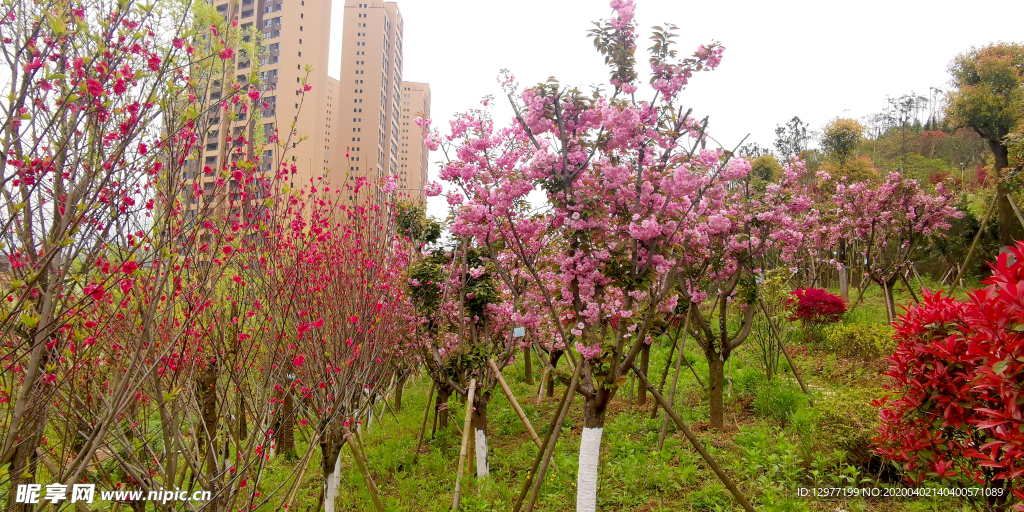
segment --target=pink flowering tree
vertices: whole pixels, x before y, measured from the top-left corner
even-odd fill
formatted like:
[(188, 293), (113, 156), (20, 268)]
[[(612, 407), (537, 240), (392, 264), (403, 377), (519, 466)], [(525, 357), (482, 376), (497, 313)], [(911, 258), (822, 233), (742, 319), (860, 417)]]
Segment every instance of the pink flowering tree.
[[(328, 224), (322, 212), (334, 212), (333, 203), (315, 191), (285, 190), (296, 168), (280, 165), (292, 143), (262, 131), (257, 47), (243, 38), (254, 37), (202, 2), (187, 8), (169, 3), (93, 2), (84, 7), (59, 1), (28, 5), (17, 1), (0, 7), (1, 50), (13, 65), (2, 122), (4, 211), (0, 249), (8, 265), (0, 330), (0, 467), (6, 466), (0, 485), (10, 490), (8, 508), (19, 511), (34, 505), (13, 503), (17, 484), (96, 484), (101, 488), (172, 489), (186, 481), (208, 495), (207, 507), (221, 509), (285, 508), (295, 495), (304, 465), (270, 490), (262, 477), (276, 448), (290, 455), (287, 432), (297, 421), (317, 436), (367, 410), (364, 388), (379, 396), (392, 373), (402, 299), (395, 269), (405, 266), (386, 241), (395, 235), (385, 212)], [(352, 329), (352, 314), (374, 325), (353, 338), (362, 348), (359, 359), (344, 350), (324, 351), (324, 340), (351, 351), (340, 334)], [(218, 167), (199, 163), (202, 147), (213, 138), (222, 148)], [(282, 149), (276, 162), (260, 161), (268, 145)], [(250, 73), (239, 82), (236, 65), (250, 58)], [(334, 371), (328, 381), (325, 353), (336, 370), (351, 361), (353, 370)], [(337, 408), (330, 399), (355, 395), (361, 398)], [(359, 304), (331, 302), (355, 298), (344, 287), (362, 292)], [(379, 237), (349, 235), (353, 224)], [(298, 459), (307, 464), (318, 444), (313, 443)], [(331, 274), (333, 290), (315, 279)], [(302, 83), (296, 92), (300, 102), (310, 87)], [(308, 264), (307, 274), (287, 274)], [(360, 269), (341, 276), (338, 269)]]
[[(407, 265), (407, 251), (402, 251), (391, 208), (379, 205), (373, 194), (360, 196), (359, 189), (369, 185), (363, 177), (336, 190), (318, 183), (310, 183), (288, 198), (284, 213), (271, 218), (276, 222), (266, 230), (268, 242), (255, 273), (275, 318), (270, 340), (279, 343), (275, 372), (271, 402), (278, 404), (269, 423), (279, 450), (294, 449), (294, 441), (287, 431), (298, 427), (311, 440), (299, 462), (303, 467), (310, 462), (314, 448), (319, 448), (324, 485), (321, 501), (324, 510), (334, 510), (340, 482), (340, 454), (357, 424), (364, 424), (389, 390), (399, 362), (406, 354), (405, 320), (411, 307), (400, 281)], [(344, 196), (363, 197), (364, 204), (346, 204)], [(385, 183), (379, 189), (387, 192), (389, 184)]]
[(448, 425), (447, 401), (453, 392), (468, 397), (468, 389), (471, 378), (476, 380), (471, 417), (472, 438), (475, 446), (477, 477), (488, 476), (488, 405), (498, 381), (489, 361), (500, 371), (512, 361), (518, 346), (512, 331), (518, 317), (514, 310), (515, 298), (519, 292), (496, 277), (495, 264), (490, 252), (474, 244), (472, 239), (461, 238), (458, 244), (450, 250), (438, 248), (411, 267), (409, 273), (409, 292), (416, 307), (415, 323), (419, 334), (420, 357), (438, 392), (435, 408), (442, 430)]
[[(223, 247), (236, 247), (240, 222), (213, 216), (212, 208), (186, 212), (194, 191), (189, 174), (197, 176), (196, 154), (209, 126), (207, 115), (222, 110), (216, 102), (205, 112), (194, 104), (195, 98), (208, 96), (213, 76), (232, 66), (231, 49), (240, 44), (240, 32), (209, 9), (188, 10), (167, 4), (156, 7), (135, 2), (95, 2), (85, 6), (60, 1), (31, 4), (9, 2), (0, 7), (0, 34), (9, 68), (7, 101), (0, 119), (3, 149), (0, 192), (4, 197), (0, 250), (9, 266), (4, 283), (5, 307), (0, 318), (2, 382), (0, 397), (0, 466), (10, 465), (8, 488), (36, 481), (41, 462), (51, 476), (49, 483), (70, 484), (99, 481), (93, 465), (98, 457), (109, 458), (143, 439), (158, 439), (132, 418), (145, 417), (145, 407), (164, 409), (174, 387), (150, 388), (167, 375), (167, 367), (192, 368), (194, 350), (181, 351), (202, 327), (196, 322), (214, 295), (215, 284), (240, 251), (218, 252)], [(125, 481), (147, 490), (169, 475), (158, 466), (176, 468), (164, 482), (175, 482), (182, 467), (174, 428), (161, 433), (159, 446), (151, 444), (118, 460)], [(234, 71), (222, 94), (224, 112), (254, 111), (260, 94), (246, 86), (233, 86)], [(232, 167), (209, 171), (248, 174), (257, 164), (243, 139)], [(200, 243), (201, 232), (220, 228), (224, 244)], [(190, 471), (206, 483), (205, 462), (193, 457)], [(180, 374), (179, 389), (191, 389), (192, 369)], [(31, 505), (15, 505), (12, 491), (9, 509)], [(211, 206), (228, 200), (220, 196)]]
[[(704, 353), (709, 365), (710, 422), (714, 428), (724, 427), (724, 368), (733, 351), (746, 341), (752, 328), (757, 298), (756, 277), (765, 270), (762, 266), (768, 253), (785, 262), (796, 262), (807, 239), (806, 234), (815, 228), (811, 200), (800, 183), (804, 168), (798, 165), (788, 166), (780, 182), (758, 187), (749, 172), (750, 163), (741, 159), (719, 174), (719, 182), (705, 192), (695, 218), (696, 222), (678, 244), (679, 292), (684, 301), (689, 301), (691, 312), (691, 332)], [(739, 316), (739, 322), (730, 322), (730, 316)], [(706, 152), (704, 158), (719, 158)], [(737, 324), (735, 331), (730, 331), (730, 324)]]
[[(941, 183), (935, 186), (934, 193), (924, 189), (920, 183), (897, 172), (889, 173), (880, 183), (864, 182), (848, 184), (844, 178), (837, 183), (829, 205), (820, 207), (824, 215), (836, 221), (822, 224), (834, 233), (832, 239), (856, 240), (856, 244), (851, 244), (857, 259), (864, 263), (865, 276), (883, 288), (890, 323), (897, 319), (892, 287), (908, 272), (914, 252), (929, 242), (932, 236), (943, 237), (952, 220), (963, 215), (955, 208), (954, 194)], [(827, 175), (818, 178), (830, 179)]]
[[(752, 308), (739, 307), (746, 321), (738, 333), (727, 333), (725, 314), (743, 277), (753, 275), (752, 256), (776, 246), (777, 216), (792, 216), (810, 204), (789, 190), (774, 186), (768, 197), (753, 195), (748, 184), (749, 161), (730, 159), (731, 153), (703, 149), (705, 123), (698, 122), (682, 104), (679, 93), (694, 73), (717, 67), (723, 48), (716, 44), (700, 47), (692, 56), (681, 58), (674, 50), (672, 28), (656, 29), (650, 60), (653, 95), (648, 101), (637, 98), (634, 7), (630, 1), (613, 0), (614, 18), (591, 32), (611, 69), (610, 92), (582, 93), (551, 80), (520, 92), (508, 74), (501, 79), (517, 116), (510, 127), (497, 129), (487, 115), (473, 111), (452, 121), (450, 136), (427, 132), (428, 145), (443, 147), (448, 160), (441, 173), (459, 210), (451, 232), (507, 249), (534, 283), (546, 313), (579, 376), (578, 390), (585, 398), (577, 510), (595, 510), (598, 454), (607, 407), (644, 347), (655, 320), (671, 315), (681, 296), (695, 308), (708, 298), (707, 290), (723, 290), (715, 298), (721, 328), (699, 321), (696, 328), (708, 345), (724, 340), (724, 347), (712, 351), (718, 361), (747, 336)], [(544, 281), (533, 250), (544, 245), (557, 272), (553, 283)], [(543, 190), (548, 213), (542, 217), (531, 215), (530, 192)], [(495, 260), (499, 273), (508, 274), (505, 262)]]

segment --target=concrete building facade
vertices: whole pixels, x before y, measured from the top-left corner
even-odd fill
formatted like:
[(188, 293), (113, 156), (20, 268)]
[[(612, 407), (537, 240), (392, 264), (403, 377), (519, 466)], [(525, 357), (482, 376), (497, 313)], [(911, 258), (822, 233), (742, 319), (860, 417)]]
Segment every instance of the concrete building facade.
[(402, 87), (399, 150), (399, 193), (420, 204), (425, 204), (424, 186), (427, 182), (427, 176), (429, 152), (423, 139), (421, 129), (414, 123), (417, 117), (430, 118), (430, 88), (428, 83), (404, 82)]
[[(402, 82), (403, 56), (403, 20), (396, 3), (379, 0), (344, 0), (342, 40), (341, 70), (338, 80), (328, 76), (332, 0), (212, 0), (217, 11), (246, 31), (253, 27), (263, 35), (260, 58), (261, 100), (266, 107), (260, 109), (260, 122), (267, 141), (275, 131), (282, 147), (270, 144), (260, 159), (263, 172), (283, 166), (296, 166), (290, 183), (294, 187), (312, 185), (339, 188), (363, 175), (373, 184), (380, 178), (399, 175), (403, 156), (400, 148), (403, 118)], [(255, 121), (248, 114), (238, 113), (234, 119), (212, 112), (204, 148), (197, 163), (196, 172), (206, 166), (216, 170), (225, 166), (240, 134), (252, 141)], [(240, 52), (232, 59), (237, 79), (244, 85), (252, 67), (251, 57)], [(422, 169), (409, 175), (423, 176), (423, 180), (400, 180), (400, 188), (422, 188), (426, 174), (425, 157)], [(219, 100), (222, 93), (216, 86), (206, 100), (208, 106)], [(204, 189), (213, 189), (215, 173), (202, 178)], [(194, 211), (212, 201), (212, 194), (201, 201), (194, 201), (190, 206)], [(376, 193), (376, 187), (364, 187), (363, 193)], [(312, 88), (302, 92), (304, 83)]]

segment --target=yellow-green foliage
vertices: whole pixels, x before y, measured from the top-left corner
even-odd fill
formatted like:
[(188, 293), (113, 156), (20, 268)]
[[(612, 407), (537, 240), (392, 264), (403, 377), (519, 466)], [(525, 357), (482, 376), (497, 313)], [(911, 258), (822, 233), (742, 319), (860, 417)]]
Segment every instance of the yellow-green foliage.
[(826, 337), (826, 348), (842, 356), (870, 359), (879, 359), (892, 354), (897, 346), (893, 337), (894, 329), (887, 325), (860, 323), (854, 323), (846, 325), (840, 324), (829, 330)]
[(878, 410), (870, 403), (879, 396), (879, 390), (850, 387), (824, 394), (817, 404), (820, 439), (827, 439), (829, 444), (847, 451), (856, 459), (868, 458), (872, 438), (877, 435), (877, 429), (880, 423)]
[(857, 149), (863, 139), (864, 127), (858, 121), (847, 118), (836, 118), (825, 126), (821, 141), (822, 147), (827, 160), (835, 163), (841, 169), (845, 167), (847, 163), (855, 157)]
[(835, 161), (827, 160), (821, 165), (820, 170), (827, 172), (831, 177), (830, 182), (822, 185), (826, 190), (830, 191), (834, 190), (834, 182), (844, 177), (851, 183), (876, 180), (880, 178), (881, 174), (875, 167), (870, 157), (864, 155), (847, 160), (843, 166), (839, 166)]
[(756, 158), (751, 161), (752, 168), (751, 175), (760, 180), (766, 183), (776, 183), (781, 179), (783, 172), (783, 168), (774, 155), (768, 154)]

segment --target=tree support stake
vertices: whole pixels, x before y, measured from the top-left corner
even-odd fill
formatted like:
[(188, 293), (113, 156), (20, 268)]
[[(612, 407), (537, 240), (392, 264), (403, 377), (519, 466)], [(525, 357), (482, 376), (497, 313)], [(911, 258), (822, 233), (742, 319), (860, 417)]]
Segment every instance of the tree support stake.
[(652, 394), (666, 412), (673, 420), (694, 448), (708, 464), (718, 477), (740, 503), (746, 512), (756, 512), (753, 507), (736, 485), (705, 449), (701, 443), (660, 393), (652, 386), (645, 375), (636, 366), (635, 362), (631, 362), (630, 366), (636, 376), (647, 385), (651, 387)]

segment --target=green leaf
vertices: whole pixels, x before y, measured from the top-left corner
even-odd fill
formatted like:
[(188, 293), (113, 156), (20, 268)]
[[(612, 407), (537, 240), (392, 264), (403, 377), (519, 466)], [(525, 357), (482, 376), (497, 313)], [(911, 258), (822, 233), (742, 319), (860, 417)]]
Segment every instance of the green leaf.
[(1009, 360), (1001, 360), (992, 366), (993, 371), (998, 375), (1002, 375), (1006, 370), (1009, 363)]
[(49, 12), (45, 12), (46, 16), (51, 29), (56, 37), (61, 37), (66, 33), (67, 29), (67, 25), (62, 18)]
[(21, 316), (21, 322), (25, 325), (30, 328), (34, 328), (38, 325), (39, 321), (39, 317), (31, 315), (30, 313), (23, 313)]

